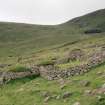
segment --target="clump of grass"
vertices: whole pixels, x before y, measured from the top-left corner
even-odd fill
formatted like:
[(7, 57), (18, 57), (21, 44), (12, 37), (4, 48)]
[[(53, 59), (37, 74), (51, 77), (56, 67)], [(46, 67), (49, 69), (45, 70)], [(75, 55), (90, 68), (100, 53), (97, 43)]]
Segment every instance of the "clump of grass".
[(101, 95), (101, 99), (96, 101), (95, 103), (94, 101), (94, 105), (105, 105), (105, 95)]
[(60, 69), (67, 69), (71, 67), (80, 66), (78, 65), (86, 64), (86, 62), (77, 60), (75, 61), (74, 61), (67, 63), (55, 65), (55, 67), (59, 68)]
[(45, 60), (41, 60), (38, 64), (40, 66), (53, 65), (54, 65), (55, 61), (54, 60), (46, 59)]
[(18, 64), (15, 65), (10, 67), (9, 70), (9, 71), (16, 72), (21, 72), (30, 71), (30, 69), (22, 65)]

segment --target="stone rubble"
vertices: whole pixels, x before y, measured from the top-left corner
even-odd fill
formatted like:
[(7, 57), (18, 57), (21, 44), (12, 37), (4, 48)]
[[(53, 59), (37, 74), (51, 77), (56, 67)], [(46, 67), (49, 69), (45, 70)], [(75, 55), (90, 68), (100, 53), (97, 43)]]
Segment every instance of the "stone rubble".
[(30, 71), (20, 72), (14, 72), (6, 71), (8, 72), (0, 71), (0, 82), (1, 86), (5, 81), (8, 81), (20, 78), (32, 76), (39, 76), (39, 75), (44, 78), (48, 80), (55, 80), (57, 79), (71, 77), (69, 76), (81, 75), (90, 71), (91, 69), (92, 68), (97, 66), (105, 62), (105, 51), (101, 51), (101, 52), (96, 53), (91, 56), (87, 64), (83, 64), (78, 66), (73, 67), (63, 70), (57, 70), (59, 69), (54, 66), (54, 65), (38, 66), (31, 67), (31, 70)]
[(59, 70), (52, 65), (45, 66), (41, 66), (39, 69), (40, 71), (40, 75), (44, 78), (48, 80), (53, 80), (61, 78), (65, 78), (76, 75), (81, 75), (90, 71), (91, 69), (92, 68), (97, 66), (105, 62), (105, 51), (99, 53), (93, 54), (92, 58), (91, 56), (87, 64), (83, 64), (78, 66), (72, 67), (65, 70)]

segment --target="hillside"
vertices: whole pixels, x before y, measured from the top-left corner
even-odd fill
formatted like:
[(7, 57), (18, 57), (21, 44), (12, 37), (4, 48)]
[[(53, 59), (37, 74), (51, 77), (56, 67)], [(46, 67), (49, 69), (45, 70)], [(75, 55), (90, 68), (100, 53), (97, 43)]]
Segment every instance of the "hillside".
[(0, 25), (0, 57), (7, 56), (5, 57), (12, 56), (16, 56), (22, 55), (22, 56), (26, 54), (31, 54), (31, 53), (41, 49), (47, 48), (52, 46), (57, 46), (61, 44), (68, 43), (87, 37), (87, 36), (83, 34), (83, 32), (84, 30), (89, 28), (90, 29), (96, 27), (101, 28), (103, 31), (105, 27), (104, 22), (105, 24), (105, 18), (104, 20), (105, 14), (105, 10), (103, 9), (81, 17), (76, 18), (66, 23), (60, 25), (54, 26), (43, 26), (23, 24), (15, 23), (5, 23), (1, 22)]
[(104, 32), (105, 28), (105, 18), (104, 20), (105, 16), (105, 9), (101, 9), (103, 10), (98, 10), (92, 13), (87, 14), (83, 16), (75, 18), (70, 21), (64, 24), (67, 25), (74, 24), (78, 26), (83, 29), (87, 29), (96, 28), (102, 29)]
[[(0, 40), (1, 38), (0, 45), (0, 56), (19, 55), (23, 55), (29, 53), (33, 51), (35, 51), (49, 47), (59, 45), (67, 42), (71, 42), (79, 39), (81, 35), (80, 34), (76, 35), (75, 35), (77, 33), (74, 30), (74, 28), (69, 28), (72, 26), (67, 27), (55, 26), (44, 26), (30, 25), (24, 24), (8, 23), (0, 23)], [(74, 35), (77, 36), (75, 38)]]
[(84, 16), (78, 17), (63, 24), (58, 25), (54, 26), (46, 26), (26, 24), (14, 23), (5, 23), (1, 22), (0, 25), (0, 105), (105, 105), (105, 46), (105, 18), (104, 20), (105, 14), (105, 8), (86, 15)]
[[(0, 104), (3, 105), (9, 104), (22, 105), (50, 105), (104, 105), (105, 103), (105, 94), (104, 96), (105, 88), (105, 62), (102, 63), (98, 62), (100, 63), (89, 69), (89, 72), (86, 72), (80, 75), (79, 74), (72, 76), (67, 77), (69, 78), (62, 78), (55, 80), (50, 81), (46, 79), (46, 76), (37, 76), (27, 77), (10, 81), (10, 79), (6, 81), (4, 85), (0, 87)], [(12, 75), (10, 74), (10, 77), (13, 78), (13, 74), (14, 72), (20, 73), (28, 69), (24, 69), (24, 64), (20, 64), (23, 63), (21, 62), (28, 63), (28, 65), (32, 64), (31, 66), (37, 62), (41, 64), (44, 68), (45, 65), (44, 71), (48, 68), (50, 68), (50, 72), (54, 70), (49, 67), (52, 63), (55, 58), (58, 62), (59, 63), (55, 63), (55, 67), (59, 67), (59, 73), (63, 73), (63, 70), (67, 70), (72, 67), (76, 67), (76, 69), (76, 70), (78, 74), (78, 70), (77, 68), (87, 62), (91, 57), (94, 58), (93, 56), (97, 56), (96, 57), (95, 59), (99, 58), (98, 60), (100, 61), (99, 55), (105, 61), (105, 54), (104, 57), (101, 55), (101, 51), (105, 53), (105, 34), (104, 34), (100, 37), (99, 35), (94, 37), (94, 36), (84, 40), (82, 40), (78, 42), (71, 45), (68, 45), (61, 47), (55, 49), (45, 50), (27, 58), (23, 59), (23, 61), (18, 63), (18, 65), (10, 67), (9, 70), (13, 72)], [(73, 51), (81, 51), (81, 53), (79, 56), (83, 57), (79, 60), (77, 54), (77, 58), (72, 61), (72, 60), (69, 61), (65, 60), (69, 58), (68, 54)], [(65, 71), (64, 73), (63, 77), (64, 75), (65, 77)], [(16, 76), (16, 74), (14, 74), (14, 76)], [(6, 73), (5, 76), (6, 77)]]

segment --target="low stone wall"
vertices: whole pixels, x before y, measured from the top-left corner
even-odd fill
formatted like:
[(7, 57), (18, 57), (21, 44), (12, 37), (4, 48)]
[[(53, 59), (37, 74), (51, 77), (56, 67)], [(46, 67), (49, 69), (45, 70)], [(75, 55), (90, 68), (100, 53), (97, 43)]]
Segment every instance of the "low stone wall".
[(1, 71), (0, 74), (0, 84), (3, 84), (4, 82), (8, 82), (8, 81), (20, 78), (32, 76), (39, 76), (39, 75), (44, 78), (48, 80), (53, 80), (61, 78), (65, 78), (76, 75), (80, 75), (88, 72), (92, 69), (91, 68), (95, 67), (105, 62), (105, 51), (101, 51), (101, 52), (93, 54), (94, 55), (90, 56), (90, 58), (87, 64), (83, 64), (78, 66), (73, 67), (63, 70), (58, 70), (58, 69), (54, 67), (54, 65), (41, 66), (37, 66), (31, 67), (31, 70), (30, 71), (20, 72), (5, 72)]
[(45, 66), (41, 66), (39, 70), (40, 70), (40, 75), (44, 78), (49, 80), (53, 80), (61, 78), (65, 78), (76, 75), (80, 75), (88, 72), (92, 69), (91, 68), (95, 67), (105, 62), (105, 51), (97, 53), (96, 53), (91, 56), (87, 64), (85, 64), (78, 66), (72, 67), (65, 70), (59, 70), (53, 66), (51, 65)]
[(76, 75), (80, 75), (85, 73), (89, 71), (90, 66), (85, 64), (85, 65), (78, 66), (74, 67), (64, 70), (58, 70), (54, 68), (51, 69), (53, 70), (49, 69), (48, 70), (48, 66), (46, 67), (40, 67), (40, 73), (41, 77), (42, 77), (49, 80), (53, 80), (61, 78), (65, 78)]
[(40, 75), (39, 70), (38, 68), (34, 67), (29, 71), (23, 72), (8, 72), (10, 71), (5, 72), (1, 71), (0, 74), (0, 82), (1, 86), (2, 84), (11, 80), (22, 78), (27, 77), (33, 76), (37, 76)]

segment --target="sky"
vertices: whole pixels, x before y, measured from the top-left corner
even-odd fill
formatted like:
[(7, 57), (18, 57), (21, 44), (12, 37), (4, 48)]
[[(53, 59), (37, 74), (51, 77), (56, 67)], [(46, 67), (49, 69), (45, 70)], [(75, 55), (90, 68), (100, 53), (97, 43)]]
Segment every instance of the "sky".
[(0, 21), (7, 21), (12, 22), (27, 23), (36, 24), (51, 25), (60, 24), (65, 22), (75, 17), (81, 16), (88, 13), (92, 12), (99, 9), (104, 9), (105, 7), (105, 0), (0, 0)]

